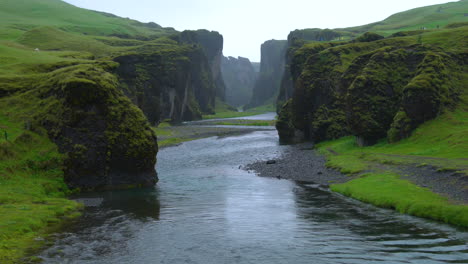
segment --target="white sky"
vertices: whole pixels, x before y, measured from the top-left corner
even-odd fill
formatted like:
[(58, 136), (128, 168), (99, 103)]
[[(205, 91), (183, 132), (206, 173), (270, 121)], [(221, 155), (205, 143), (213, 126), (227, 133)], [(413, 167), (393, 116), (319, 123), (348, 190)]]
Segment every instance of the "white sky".
[(180, 31), (187, 29), (205, 29), (219, 31), (224, 37), (224, 56), (241, 56), (246, 57), (253, 61), (260, 61), (260, 46), (264, 41), (272, 39), (286, 39), (289, 32), (296, 29), (311, 28), (338, 28), (362, 25), (382, 20), (395, 13), (418, 7), (449, 2), (450, 0), (324, 0), (290, 0), (286, 1), (270, 0), (237, 0), (233, 1), (213, 0), (75, 0), (64, 0), (79, 7), (111, 13), (123, 17), (127, 17), (144, 22), (154, 22), (166, 27), (172, 27)]

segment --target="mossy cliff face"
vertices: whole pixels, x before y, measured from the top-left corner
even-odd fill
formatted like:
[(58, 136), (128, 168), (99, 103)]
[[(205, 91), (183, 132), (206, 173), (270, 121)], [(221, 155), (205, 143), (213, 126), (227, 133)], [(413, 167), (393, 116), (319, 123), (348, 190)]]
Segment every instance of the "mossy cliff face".
[(183, 44), (197, 45), (201, 47), (208, 61), (212, 76), (216, 89), (216, 97), (220, 98), (221, 100), (225, 100), (226, 90), (225, 84), (223, 78), (221, 71), (221, 65), (223, 57), (223, 36), (216, 31), (200, 30), (192, 31), (188, 30), (182, 32), (179, 37), (179, 42)]
[(120, 64), (117, 70), (121, 88), (130, 99), (144, 112), (151, 124), (157, 124), (165, 119), (170, 119), (174, 122), (179, 122), (185, 120), (194, 120), (201, 119), (202, 113), (213, 113), (216, 92), (209, 65), (203, 51), (200, 47), (188, 45), (180, 45), (173, 41), (167, 40), (168, 42), (157, 45), (146, 45), (126, 54), (118, 56), (113, 59)]
[[(412, 130), (422, 123), (435, 117), (445, 109), (455, 104), (458, 99), (459, 89), (457, 73), (463, 72), (459, 62), (465, 60), (461, 54), (446, 53), (434, 46), (415, 44), (412, 38), (396, 38), (382, 39), (374, 34), (368, 34), (349, 43), (308, 43), (292, 51), (292, 59), (288, 69), (294, 86), (290, 106), (282, 108), (277, 128), (283, 141), (291, 141), (291, 135), (296, 135), (295, 130), (301, 131), (307, 140), (320, 141), (332, 139), (351, 134), (356, 136), (360, 145), (369, 145), (388, 135), (389, 141), (396, 141), (409, 136)], [(283, 94), (287, 89), (283, 88)]]
[(23, 120), (26, 126), (30, 129), (39, 131), (43, 126), (48, 131), (48, 135), (58, 146), (60, 152), (66, 155), (64, 164), (65, 182), (72, 188), (79, 188), (84, 190), (122, 188), (141, 186), (153, 186), (157, 180), (155, 169), (157, 147), (156, 138), (143, 114), (118, 88), (117, 78), (111, 72), (117, 65), (111, 62), (105, 63), (97, 63), (81, 64), (60, 68), (51, 72), (38, 75), (24, 76), (17, 83), (26, 86), (0, 101), (10, 109), (10, 114), (19, 120)]
[(221, 70), (226, 86), (226, 101), (229, 105), (236, 106), (240, 106), (244, 105), (248, 103), (252, 95), (252, 91), (256, 81), (257, 75), (249, 59), (241, 57), (236, 58), (232, 57), (223, 57)]
[(274, 99), (278, 94), (284, 69), (287, 41), (283, 40), (269, 40), (262, 44), (261, 49), (261, 62), (260, 69), (250, 102), (247, 106), (247, 108), (251, 108), (265, 104), (270, 99)]
[[(280, 86), (280, 91), (277, 100), (277, 112), (279, 113), (284, 103), (292, 97), (294, 89), (293, 80), (297, 80), (302, 70), (302, 66), (310, 53), (315, 53), (332, 46), (329, 42), (322, 45), (316, 45), (314, 49), (307, 50), (307, 54), (303, 54), (300, 56), (295, 56), (296, 51), (299, 49), (309, 41), (329, 41), (341, 36), (339, 32), (332, 31), (327, 29), (323, 30), (319, 29), (305, 29), (301, 30), (296, 30), (291, 32), (288, 36), (288, 41), (285, 53), (285, 63), (284, 70)], [(293, 59), (295, 60), (293, 64)]]

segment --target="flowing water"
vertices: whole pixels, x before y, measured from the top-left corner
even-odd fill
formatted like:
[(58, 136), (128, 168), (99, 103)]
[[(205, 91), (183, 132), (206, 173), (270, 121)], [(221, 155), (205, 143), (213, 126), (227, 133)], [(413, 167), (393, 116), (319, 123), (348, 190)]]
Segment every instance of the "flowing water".
[(238, 136), (219, 138), (214, 137), (185, 143), (179, 146), (162, 149), (158, 155), (158, 170), (160, 181), (155, 189), (88, 194), (79, 197), (89, 205), (82, 219), (57, 236), (57, 243), (39, 255), (48, 263), (198, 263), (202, 264), (217, 263), (442, 263), (468, 263), (468, 233), (448, 226), (373, 207), (315, 187), (311, 184), (259, 177), (238, 167), (260, 159), (270, 159), (278, 156), (289, 147), (279, 145), (276, 131), (260, 131)]

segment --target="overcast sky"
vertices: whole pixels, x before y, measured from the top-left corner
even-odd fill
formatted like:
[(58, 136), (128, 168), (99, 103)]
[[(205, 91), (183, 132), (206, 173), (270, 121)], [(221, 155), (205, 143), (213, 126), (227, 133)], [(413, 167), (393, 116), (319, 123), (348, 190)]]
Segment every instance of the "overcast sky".
[(123, 17), (127, 17), (144, 22), (155, 22), (165, 27), (173, 27), (177, 30), (181, 31), (185, 29), (205, 29), (219, 31), (224, 37), (224, 55), (229, 56), (242, 56), (254, 61), (260, 61), (260, 46), (264, 41), (272, 39), (286, 39), (289, 32), (295, 29), (312, 28), (336, 28), (362, 25), (382, 20), (395, 13), (418, 7), (448, 2), (448, 0), (327, 0), (287, 0), (283, 1), (273, 0), (238, 0), (232, 1), (212, 0), (75, 0), (64, 0), (67, 2), (83, 8), (107, 12)]

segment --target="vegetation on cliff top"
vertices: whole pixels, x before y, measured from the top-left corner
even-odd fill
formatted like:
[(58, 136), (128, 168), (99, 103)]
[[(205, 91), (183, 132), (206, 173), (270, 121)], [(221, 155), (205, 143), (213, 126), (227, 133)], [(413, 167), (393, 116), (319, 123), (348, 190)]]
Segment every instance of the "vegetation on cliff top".
[(382, 21), (361, 26), (341, 29), (335, 29), (341, 31), (345, 31), (355, 33), (362, 33), (371, 31), (386, 36), (401, 31), (410, 31), (424, 29), (435, 29), (442, 28), (449, 24), (461, 22), (466, 22), (465, 14), (468, 13), (468, 1), (464, 0), (459, 1), (422, 7), (413, 9), (395, 14)]

